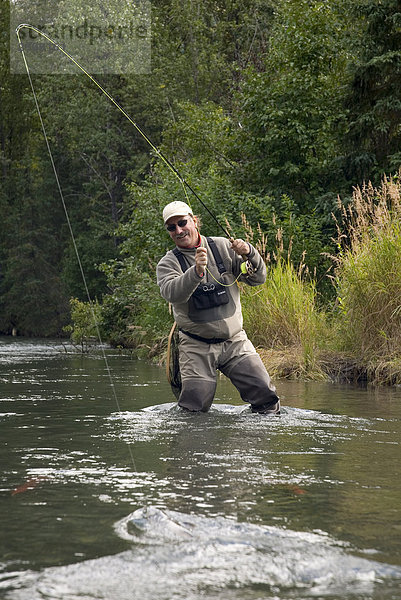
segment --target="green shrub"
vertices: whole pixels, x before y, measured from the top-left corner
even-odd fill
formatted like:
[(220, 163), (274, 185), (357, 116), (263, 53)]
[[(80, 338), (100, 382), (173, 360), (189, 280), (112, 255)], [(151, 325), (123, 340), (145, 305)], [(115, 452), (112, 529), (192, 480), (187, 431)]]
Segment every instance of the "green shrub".
[(80, 346), (82, 352), (88, 352), (90, 345), (94, 343), (101, 342), (100, 324), (101, 320), (101, 306), (97, 301), (93, 302), (82, 302), (76, 298), (70, 298), (70, 305), (72, 324), (68, 325), (63, 328), (65, 332), (70, 333), (72, 343)]
[(102, 312), (102, 319), (103, 329), (108, 340), (112, 345), (133, 348), (140, 354), (148, 357), (158, 353), (166, 340), (173, 320), (168, 313), (168, 304), (161, 298), (154, 270), (148, 272), (139, 268), (135, 257), (128, 257), (120, 261), (115, 261), (102, 265), (102, 271), (107, 275), (108, 285), (112, 293), (103, 297)]

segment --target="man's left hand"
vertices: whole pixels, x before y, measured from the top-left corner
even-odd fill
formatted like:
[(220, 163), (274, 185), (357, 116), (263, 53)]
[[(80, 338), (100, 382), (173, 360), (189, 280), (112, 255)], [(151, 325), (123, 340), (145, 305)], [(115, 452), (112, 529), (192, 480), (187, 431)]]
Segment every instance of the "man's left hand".
[(246, 257), (250, 252), (250, 248), (248, 243), (241, 239), (236, 239), (231, 241), (231, 247), (238, 255)]

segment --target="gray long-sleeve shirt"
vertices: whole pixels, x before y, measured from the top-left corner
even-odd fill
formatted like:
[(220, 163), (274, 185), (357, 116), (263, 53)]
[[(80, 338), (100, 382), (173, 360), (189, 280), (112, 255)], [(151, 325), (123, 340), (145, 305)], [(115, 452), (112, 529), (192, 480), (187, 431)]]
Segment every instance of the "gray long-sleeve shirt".
[(253, 286), (263, 284), (266, 279), (266, 268), (262, 258), (255, 248), (250, 245), (251, 250), (247, 257), (256, 271), (251, 275), (240, 275), (242, 258), (231, 249), (231, 243), (227, 239), (220, 237), (213, 237), (227, 272), (220, 275), (211, 250), (205, 237), (201, 235), (201, 246), (207, 247), (208, 267), (213, 276), (207, 273), (201, 279), (195, 271), (195, 255), (196, 249), (188, 249), (178, 248), (190, 267), (183, 273), (176, 255), (170, 249), (157, 265), (157, 280), (162, 297), (172, 304), (174, 317), (179, 328), (205, 338), (219, 338), (228, 339), (240, 331), (243, 326), (239, 287), (235, 284), (225, 288), (229, 293), (230, 299), (227, 304), (197, 311), (194, 317), (193, 310), (189, 316), (189, 301), (193, 293), (201, 282), (214, 282), (214, 278), (226, 285), (234, 282), (240, 274), (239, 280)]

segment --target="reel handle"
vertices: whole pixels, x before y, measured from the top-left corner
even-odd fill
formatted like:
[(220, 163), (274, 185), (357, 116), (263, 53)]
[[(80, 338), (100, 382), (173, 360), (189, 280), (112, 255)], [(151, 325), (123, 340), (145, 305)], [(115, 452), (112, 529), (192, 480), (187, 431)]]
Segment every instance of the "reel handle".
[[(247, 275), (251, 275), (254, 271), (252, 266), (248, 259), (247, 255), (241, 255), (241, 257), (243, 261), (241, 264), (241, 270), (242, 274)], [(230, 243), (234, 243), (234, 238), (231, 236), (229, 239)]]

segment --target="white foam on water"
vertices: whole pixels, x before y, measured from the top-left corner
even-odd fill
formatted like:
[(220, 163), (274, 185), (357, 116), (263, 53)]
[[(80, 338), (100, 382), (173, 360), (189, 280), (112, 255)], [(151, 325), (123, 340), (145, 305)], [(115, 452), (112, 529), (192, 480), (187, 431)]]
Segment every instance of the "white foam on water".
[[(242, 405), (235, 405), (219, 403), (214, 403), (210, 409), (209, 413), (230, 414), (241, 414), (248, 411), (252, 415), (250, 405), (246, 404)], [(145, 412), (158, 413), (173, 412), (177, 412), (180, 414), (194, 414), (189, 411), (186, 411), (179, 407), (176, 402), (172, 402), (168, 403), (164, 403), (143, 408), (142, 411)]]
[(354, 555), (349, 545), (336, 541), (324, 532), (299, 532), (277, 527), (241, 523), (224, 517), (212, 518), (159, 509), (151, 506), (138, 509), (115, 524), (115, 530), (118, 536), (132, 544), (131, 549), (119, 554), (66, 566), (48, 568), (35, 575), (30, 571), (14, 577), (14, 588), (4, 596), (8, 600), (195, 600), (213, 599), (228, 600), (266, 600), (294, 598), (329, 598), (382, 600), (393, 597), (385, 592), (397, 589), (401, 582), (401, 569)]

